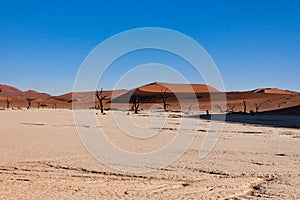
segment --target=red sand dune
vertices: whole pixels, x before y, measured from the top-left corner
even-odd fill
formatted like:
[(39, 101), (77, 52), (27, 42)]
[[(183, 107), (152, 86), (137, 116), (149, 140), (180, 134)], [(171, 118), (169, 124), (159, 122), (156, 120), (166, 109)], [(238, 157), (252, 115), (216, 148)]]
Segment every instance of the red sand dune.
[(46, 99), (52, 96), (50, 95), (45, 93), (41, 93), (33, 90), (23, 91), (20, 90), (14, 87), (5, 85), (0, 85), (0, 89), (3, 91), (0, 94), (0, 96), (5, 97), (16, 97), (24, 99), (28, 98), (37, 99), (37, 98)]
[(185, 91), (191, 87), (196, 92), (219, 92), (218, 90), (210, 86), (203, 84), (177, 84), (165, 83), (155, 82), (136, 88), (140, 90), (140, 91), (151, 92), (159, 92), (167, 90), (168, 91), (172, 90), (173, 93), (182, 92), (187, 92)]
[(284, 90), (277, 88), (259, 88), (250, 92), (256, 93), (260, 93), (273, 94), (297, 94), (297, 92), (292, 91), (288, 90)]
[[(130, 90), (118, 90), (114, 91), (113, 103), (125, 103), (127, 104), (134, 98), (138, 96), (143, 100), (142, 108), (146, 109), (154, 103), (157, 104), (162, 104), (161, 92), (164, 92), (168, 87), (167, 92), (170, 96), (167, 100), (170, 104), (170, 109), (178, 109), (179, 104), (177, 98), (180, 97), (188, 101), (195, 93), (199, 104), (200, 110), (205, 111), (206, 109), (211, 110), (210, 95), (207, 91), (211, 91), (216, 94), (221, 93), (217, 90), (209, 86), (202, 84), (190, 84), (192, 85), (181, 84), (159, 83), (155, 82)], [(256, 110), (256, 105), (259, 105), (259, 112), (260, 112), (284, 109), (288, 109), (288, 113), (292, 112), (289, 110), (295, 110), (295, 113), (300, 113), (297, 110), (300, 103), (300, 93), (274, 88), (261, 88), (256, 90), (245, 92), (226, 92), (227, 102), (227, 110), (236, 112), (243, 111), (243, 101), (245, 101), (247, 105), (247, 113), (251, 110)], [(0, 85), (1, 92), (0, 95), (0, 107), (6, 107), (6, 99), (9, 98), (12, 102), (11, 107), (27, 107), (26, 98), (33, 98), (32, 107), (36, 107), (40, 103), (47, 104), (47, 107), (68, 108), (72, 107), (72, 101), (75, 100), (72, 92), (57, 96), (50, 96), (49, 94), (41, 93), (32, 90), (22, 91), (14, 87), (5, 85)], [(76, 95), (76, 101), (87, 103), (89, 101), (87, 96), (91, 95), (95, 100), (96, 105), (97, 103), (96, 99), (94, 96), (95, 92), (81, 92)], [(103, 91), (103, 94), (111, 100), (113, 91), (111, 90)], [(111, 107), (110, 101), (106, 99), (105, 104), (106, 108)], [(187, 88), (191, 88), (196, 92), (187, 91)], [(276, 113), (280, 113), (287, 112), (284, 110)], [(118, 108), (117, 104), (113, 106)]]

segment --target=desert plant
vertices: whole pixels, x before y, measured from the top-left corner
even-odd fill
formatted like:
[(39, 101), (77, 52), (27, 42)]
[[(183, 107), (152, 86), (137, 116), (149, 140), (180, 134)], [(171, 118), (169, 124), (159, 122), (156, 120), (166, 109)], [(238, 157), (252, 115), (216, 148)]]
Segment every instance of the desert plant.
[(163, 101), (163, 105), (164, 111), (167, 111), (167, 107), (171, 105), (167, 103), (167, 100), (170, 96), (167, 92), (168, 89), (166, 87), (165, 91), (162, 91), (162, 89), (160, 94)]
[(107, 96), (103, 95), (103, 92), (102, 87), (100, 91), (96, 91), (95, 94), (95, 95), (99, 102), (100, 108), (102, 115), (104, 113), (103, 102), (103, 100), (107, 100)]

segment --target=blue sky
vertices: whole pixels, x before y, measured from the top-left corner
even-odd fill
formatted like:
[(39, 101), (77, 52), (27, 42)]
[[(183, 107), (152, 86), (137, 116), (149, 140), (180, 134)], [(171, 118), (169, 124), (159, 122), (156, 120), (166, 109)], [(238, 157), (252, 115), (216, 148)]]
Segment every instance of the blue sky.
[[(73, 86), (77, 71), (85, 58), (94, 47), (107, 38), (125, 30), (141, 27), (163, 27), (179, 31), (191, 37), (200, 43), (211, 56), (217, 65), (223, 78), (226, 90), (248, 90), (260, 87), (280, 87), (280, 88), (300, 91), (299, 77), (300, 71), (300, 1), (266, 1), (161, 1), (83, 1), (79, 2), (63, 1), (0, 1), (0, 84), (12, 85), (24, 90), (33, 89), (54, 94), (59, 94), (71, 91)], [(153, 82), (163, 80), (155, 80), (155, 72), (147, 74), (153, 78)], [(114, 83), (107, 83), (104, 88), (110, 89)], [(124, 88), (131, 87), (135, 84), (129, 82)], [(198, 79), (191, 74), (191, 78), (195, 83)], [(142, 83), (144, 79), (140, 78), (137, 83)], [(108, 75), (113, 76), (116, 72)], [(200, 77), (199, 82), (203, 82)]]

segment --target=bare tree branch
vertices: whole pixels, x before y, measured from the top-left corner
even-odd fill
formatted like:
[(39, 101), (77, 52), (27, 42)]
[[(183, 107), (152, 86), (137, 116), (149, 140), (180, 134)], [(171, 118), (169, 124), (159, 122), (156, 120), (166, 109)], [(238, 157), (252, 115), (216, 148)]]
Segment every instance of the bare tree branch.
[(31, 102), (35, 99), (27, 98), (26, 99), (28, 105), (27, 108), (28, 110), (31, 106)]
[(269, 99), (260, 103), (255, 103), (255, 113), (259, 113), (258, 112), (261, 106), (265, 103), (271, 101)]
[(167, 111), (167, 107), (171, 105), (167, 103), (167, 100), (170, 96), (171, 95), (167, 93), (167, 89), (168, 91), (167, 87), (163, 93), (162, 89), (160, 94), (163, 101), (164, 112), (165, 111)]
[(103, 101), (103, 100), (107, 100), (107, 96), (103, 95), (103, 92), (102, 87), (100, 91), (96, 91), (95, 94), (95, 95), (99, 102), (101, 113), (104, 114)]
[(243, 101), (243, 103), (244, 111), (242, 112), (247, 113), (247, 105), (246, 101)]
[(140, 105), (141, 102), (139, 97), (136, 97), (133, 102), (133, 104), (131, 110), (134, 110), (134, 113), (137, 114), (138, 113), (138, 109)]
[(236, 105), (234, 104), (228, 104), (228, 107), (227, 112), (232, 113), (234, 112), (235, 108)]
[(6, 101), (7, 109), (10, 108), (10, 104), (12, 103), (12, 100), (11, 100), (7, 97)]

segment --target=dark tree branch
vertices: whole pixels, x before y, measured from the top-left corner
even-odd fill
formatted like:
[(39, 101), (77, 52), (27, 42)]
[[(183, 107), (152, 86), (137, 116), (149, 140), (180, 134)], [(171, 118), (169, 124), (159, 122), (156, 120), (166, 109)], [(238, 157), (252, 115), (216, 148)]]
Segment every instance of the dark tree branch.
[(26, 100), (28, 105), (27, 108), (28, 110), (31, 106), (31, 102), (35, 99), (27, 98)]
[(140, 105), (141, 102), (139, 97), (136, 97), (133, 102), (132, 108), (130, 109), (134, 110), (134, 113), (137, 114), (138, 113), (138, 109)]
[(160, 94), (163, 101), (164, 112), (165, 111), (167, 111), (167, 107), (171, 105), (167, 103), (167, 100), (170, 96), (171, 95), (167, 93), (167, 89), (168, 91), (167, 87), (163, 93), (162, 89)]
[(247, 113), (247, 106), (246, 101), (243, 101), (243, 103), (244, 111), (242, 112)]
[(107, 100), (107, 96), (103, 95), (103, 92), (102, 87), (100, 91), (96, 91), (95, 94), (95, 95), (99, 102), (100, 108), (102, 115), (104, 113), (103, 102), (103, 100)]
[(258, 113), (261, 106), (265, 103), (271, 101), (269, 99), (260, 103), (255, 103), (255, 113)]
[(12, 103), (12, 100), (11, 100), (7, 97), (6, 101), (7, 109), (10, 108), (10, 104)]

